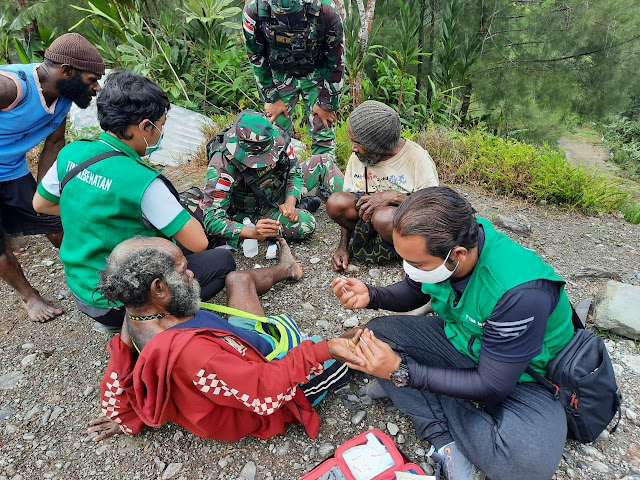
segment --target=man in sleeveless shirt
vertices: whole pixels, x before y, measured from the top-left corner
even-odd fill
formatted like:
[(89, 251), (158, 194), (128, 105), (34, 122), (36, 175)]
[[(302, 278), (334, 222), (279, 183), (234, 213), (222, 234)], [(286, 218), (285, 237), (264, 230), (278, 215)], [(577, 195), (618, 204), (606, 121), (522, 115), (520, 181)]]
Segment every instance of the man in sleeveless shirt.
[(62, 240), (62, 226), (59, 218), (47, 215), (37, 215), (31, 204), (36, 188), (36, 182), (27, 166), (26, 153), (44, 140), (44, 146), (38, 160), (37, 181), (42, 179), (65, 144), (66, 116), (73, 102), (81, 108), (87, 108), (100, 89), (98, 82), (105, 71), (104, 63), (98, 51), (81, 34), (69, 33), (56, 39), (45, 52), (42, 64), (20, 64), (4, 65), (0, 67), (0, 277), (18, 292), (31, 320), (39, 322), (46, 322), (61, 314), (61, 310), (42, 298), (39, 293), (27, 280), (5, 237), (10, 236), (45, 234), (54, 246), (59, 248)]

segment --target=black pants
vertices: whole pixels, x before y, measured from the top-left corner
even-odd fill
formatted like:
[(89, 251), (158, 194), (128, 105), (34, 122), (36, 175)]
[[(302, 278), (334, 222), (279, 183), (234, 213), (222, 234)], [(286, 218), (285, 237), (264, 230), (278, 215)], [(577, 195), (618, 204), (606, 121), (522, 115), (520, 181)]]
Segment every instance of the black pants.
[[(467, 458), (493, 480), (512, 480), (518, 478), (530, 480), (549, 480), (556, 470), (561, 458), (567, 433), (566, 416), (561, 404), (543, 387), (536, 383), (519, 383), (507, 397), (491, 412), (479, 409), (470, 401), (408, 387), (402, 388), (395, 387), (389, 380), (379, 380), (396, 407), (412, 419), (417, 433), (422, 438), (429, 441), (438, 449), (453, 440)], [(396, 351), (424, 365), (445, 368), (475, 368), (476, 364), (468, 357), (459, 353), (445, 335), (443, 321), (436, 316), (390, 316), (374, 318), (367, 325), (380, 339), (386, 342)]]
[[(235, 261), (228, 249), (217, 248), (199, 253), (189, 253), (185, 255), (188, 263), (188, 268), (193, 272), (201, 287), (201, 299), (204, 301), (209, 299), (222, 290), (225, 285), (225, 278), (228, 273), (235, 270), (236, 266)], [(89, 315), (95, 320), (105, 325), (112, 326), (121, 326), (123, 322), (125, 314), (124, 308), (120, 309), (115, 309), (105, 310), (106, 313), (100, 316), (95, 316)]]

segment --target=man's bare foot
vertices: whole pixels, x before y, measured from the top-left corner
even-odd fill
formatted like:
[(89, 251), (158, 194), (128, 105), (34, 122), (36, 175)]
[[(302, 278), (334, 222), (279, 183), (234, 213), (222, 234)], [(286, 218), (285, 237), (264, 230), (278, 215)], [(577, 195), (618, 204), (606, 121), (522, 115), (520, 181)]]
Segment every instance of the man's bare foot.
[(62, 314), (63, 310), (52, 305), (52, 304), (45, 300), (36, 292), (25, 301), (22, 302), (29, 316), (32, 321), (42, 323), (47, 322)]
[(290, 248), (284, 239), (280, 238), (278, 241), (278, 256), (280, 261), (280, 265), (286, 267), (290, 274), (289, 278), (293, 280), (298, 281), (302, 278), (303, 274), (303, 270), (297, 263), (292, 253)]
[(7, 246), (15, 253), (21, 253), (27, 250), (29, 244), (27, 238), (23, 237), (12, 237), (7, 235), (5, 238)]

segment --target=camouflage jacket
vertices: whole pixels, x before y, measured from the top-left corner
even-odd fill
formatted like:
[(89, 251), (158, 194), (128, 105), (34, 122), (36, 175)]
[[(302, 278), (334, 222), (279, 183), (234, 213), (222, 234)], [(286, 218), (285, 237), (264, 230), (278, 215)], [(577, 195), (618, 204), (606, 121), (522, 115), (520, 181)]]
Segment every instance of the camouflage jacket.
[[(255, 197), (245, 182), (239, 169), (230, 158), (230, 152), (225, 148), (223, 152), (217, 152), (212, 155), (207, 168), (203, 205), (204, 215), (204, 224), (208, 233), (218, 236), (224, 237), (231, 246), (238, 248), (242, 228), (243, 224), (232, 219), (237, 215), (244, 213), (253, 214), (258, 212), (242, 212), (235, 208), (232, 201), (234, 194), (240, 193)], [(289, 175), (285, 192), (286, 197), (293, 196), (299, 200), (303, 186), (303, 180), (301, 168), (288, 137), (278, 134), (274, 139), (274, 147), (277, 151), (279, 158), (285, 151), (289, 161)], [(225, 139), (230, 140), (234, 133), (227, 132)], [(260, 169), (274, 169), (273, 165)]]
[[(313, 45), (313, 64), (316, 66), (307, 73), (294, 71), (307, 60), (300, 61), (295, 58), (294, 47), (291, 42), (291, 38), (273, 34), (273, 27), (265, 13), (275, 20), (267, 0), (248, 0), (243, 11), (243, 30), (248, 57), (255, 75), (261, 99), (271, 104), (281, 99), (273, 77), (278, 78), (278, 83), (286, 83), (286, 78), (304, 76), (316, 83), (319, 91), (317, 103), (325, 110), (334, 111), (338, 109), (344, 80), (344, 37), (343, 26), (338, 11), (330, 0), (305, 0), (305, 17), (308, 24), (307, 33), (307, 42)], [(288, 68), (277, 67), (271, 64), (277, 58), (291, 64)], [(284, 40), (279, 44), (275, 44), (277, 39)], [(291, 54), (286, 58), (287, 51)]]

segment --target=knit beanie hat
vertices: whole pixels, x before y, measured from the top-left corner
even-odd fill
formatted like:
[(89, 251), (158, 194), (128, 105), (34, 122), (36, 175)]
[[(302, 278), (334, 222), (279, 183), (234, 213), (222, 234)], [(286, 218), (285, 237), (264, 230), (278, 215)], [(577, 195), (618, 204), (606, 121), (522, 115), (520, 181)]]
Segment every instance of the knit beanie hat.
[(53, 62), (60, 64), (67, 64), (76, 69), (93, 73), (98, 75), (102, 75), (106, 72), (104, 62), (98, 51), (88, 40), (78, 33), (67, 33), (57, 38), (44, 53), (44, 57)]
[(390, 107), (380, 102), (371, 100), (367, 100), (355, 108), (349, 116), (349, 125), (356, 139), (368, 153), (377, 154), (384, 154), (392, 150), (396, 146), (401, 134), (401, 127), (400, 118), (397, 112)]

